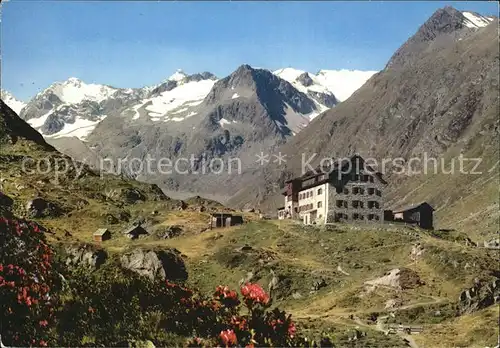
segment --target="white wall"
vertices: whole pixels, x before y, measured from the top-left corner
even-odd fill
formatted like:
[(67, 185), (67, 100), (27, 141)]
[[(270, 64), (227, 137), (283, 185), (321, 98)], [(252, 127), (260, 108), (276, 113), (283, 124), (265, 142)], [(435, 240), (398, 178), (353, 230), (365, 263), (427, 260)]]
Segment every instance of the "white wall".
[[(304, 205), (312, 204), (312, 209), (305, 211), (299, 213), (304, 222), (304, 216), (308, 215), (307, 216), (308, 223), (312, 223), (314, 221), (310, 221), (310, 211), (316, 210), (317, 220), (314, 220), (318, 223), (323, 223), (326, 221), (326, 217), (328, 202), (328, 188), (329, 186), (326, 182), (325, 184), (319, 185), (309, 189), (303, 190), (299, 192), (299, 198), (298, 202), (299, 208)], [(321, 206), (322, 207), (318, 208), (318, 202), (321, 202)], [(321, 194), (318, 194), (318, 190), (321, 190)], [(310, 193), (308, 198), (307, 195), (308, 191)]]

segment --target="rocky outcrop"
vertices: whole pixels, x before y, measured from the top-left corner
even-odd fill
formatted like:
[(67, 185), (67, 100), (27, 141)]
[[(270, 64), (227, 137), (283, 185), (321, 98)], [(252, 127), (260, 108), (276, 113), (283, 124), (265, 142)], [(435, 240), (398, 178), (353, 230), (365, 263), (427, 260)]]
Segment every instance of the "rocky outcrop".
[(188, 275), (184, 262), (182, 259), (179, 251), (175, 249), (151, 250), (138, 248), (122, 255), (120, 259), (121, 265), (124, 268), (132, 271), (142, 276), (147, 277), (152, 280), (162, 280), (166, 279), (173, 280), (179, 280), (183, 281), (187, 279)]
[(154, 236), (160, 239), (168, 239), (176, 237), (182, 234), (184, 229), (180, 226), (176, 225), (171, 225), (173, 226), (158, 226), (153, 233)]
[(56, 204), (48, 201), (43, 198), (38, 197), (34, 199), (27, 202), (25, 207), (27, 214), (28, 218), (54, 217), (60, 216), (62, 212), (61, 208)]
[(125, 188), (121, 190), (120, 195), (120, 199), (127, 203), (128, 204), (133, 204), (140, 201), (146, 201), (146, 196), (139, 190), (135, 188)]
[(13, 199), (1, 192), (0, 193), (0, 209), (10, 209), (12, 206), (14, 202)]
[(98, 249), (91, 245), (87, 244), (80, 245), (73, 245), (64, 247), (65, 260), (65, 264), (68, 266), (77, 267), (81, 266), (90, 268), (95, 269), (99, 268), (103, 264), (104, 264), (108, 256), (106, 252), (102, 249)]
[(382, 277), (372, 280), (365, 282), (366, 285), (374, 287), (378, 286), (393, 287), (391, 288), (402, 290), (415, 288), (422, 285), (420, 278), (416, 272), (410, 269), (404, 268), (396, 268), (398, 269), (393, 269), (385, 273)]
[(460, 314), (472, 313), (473, 312), (487, 307), (500, 302), (500, 279), (496, 278), (495, 280), (484, 282), (478, 282), (472, 287), (461, 292), (459, 299), (459, 308)]
[(489, 241), (484, 241), (483, 246), (484, 244), (484, 248), (493, 249), (500, 249), (500, 239), (493, 239)]

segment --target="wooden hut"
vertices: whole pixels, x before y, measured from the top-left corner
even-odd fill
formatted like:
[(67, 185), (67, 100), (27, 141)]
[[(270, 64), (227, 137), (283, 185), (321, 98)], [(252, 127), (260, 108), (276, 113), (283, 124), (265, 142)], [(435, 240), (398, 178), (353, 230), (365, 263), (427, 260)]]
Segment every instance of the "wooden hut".
[(147, 233), (147, 231), (139, 225), (134, 225), (123, 232), (128, 238), (132, 239), (136, 239), (141, 235), (146, 235)]
[(93, 238), (95, 242), (102, 242), (110, 239), (111, 238), (111, 234), (109, 230), (105, 228), (101, 228), (94, 232), (93, 234)]
[(432, 206), (426, 202), (424, 202), (417, 205), (412, 206), (397, 210), (393, 211), (394, 221), (398, 221), (412, 224), (416, 224), (424, 229), (433, 229), (433, 214), (434, 210)]

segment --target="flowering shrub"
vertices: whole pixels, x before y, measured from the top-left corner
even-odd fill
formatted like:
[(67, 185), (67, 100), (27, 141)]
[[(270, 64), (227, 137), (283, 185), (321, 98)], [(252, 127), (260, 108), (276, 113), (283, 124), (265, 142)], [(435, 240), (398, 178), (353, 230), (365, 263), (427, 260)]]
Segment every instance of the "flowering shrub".
[(54, 320), (53, 291), (57, 291), (58, 277), (52, 269), (52, 250), (47, 244), (40, 227), (35, 223), (22, 220), (7, 219), (0, 216), (0, 243), (2, 250), (0, 254), (0, 310), (2, 322), (1, 331), (2, 340), (5, 345), (20, 346), (46, 346), (50, 340), (48, 331), (50, 324)]
[[(257, 346), (293, 346), (304, 345), (305, 341), (297, 335), (295, 325), (290, 316), (278, 309), (268, 310), (270, 303), (270, 296), (257, 284), (246, 283), (241, 289), (242, 301), (238, 300), (238, 294), (225, 286), (218, 286), (210, 303), (215, 316), (217, 320), (211, 322), (212, 330), (206, 330), (202, 332), (196, 327), (192, 327), (199, 336), (187, 342), (187, 346), (246, 346), (250, 347)], [(242, 314), (241, 302), (246, 308), (246, 314)]]
[[(276, 308), (270, 309), (271, 302), (268, 294), (257, 284), (248, 283), (240, 288), (241, 295), (226, 286), (218, 286), (210, 297), (205, 297), (181, 284), (158, 280), (153, 282), (130, 271), (122, 269), (117, 259), (112, 259), (97, 270), (91, 271), (87, 268), (59, 269), (52, 250), (47, 244), (38, 224), (21, 220), (9, 220), (0, 217), (0, 241), (2, 248), (0, 259), (0, 293), (1, 333), (2, 343), (8, 346), (128, 346), (131, 341), (151, 340), (158, 346), (178, 346), (184, 343), (189, 346), (220, 346), (224, 347), (241, 346), (309, 346), (308, 342), (299, 335), (291, 316)], [(60, 286), (58, 272), (66, 279), (64, 288)], [(190, 340), (186, 343), (186, 337), (194, 337)]]

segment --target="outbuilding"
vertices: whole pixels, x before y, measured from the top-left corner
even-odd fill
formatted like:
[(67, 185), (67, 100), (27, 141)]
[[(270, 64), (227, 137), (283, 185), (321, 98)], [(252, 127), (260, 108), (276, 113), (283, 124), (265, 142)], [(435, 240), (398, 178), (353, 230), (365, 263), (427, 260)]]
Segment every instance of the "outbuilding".
[(98, 242), (102, 242), (111, 239), (111, 234), (109, 230), (105, 228), (101, 228), (94, 232), (93, 237), (94, 241)]

